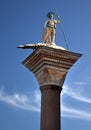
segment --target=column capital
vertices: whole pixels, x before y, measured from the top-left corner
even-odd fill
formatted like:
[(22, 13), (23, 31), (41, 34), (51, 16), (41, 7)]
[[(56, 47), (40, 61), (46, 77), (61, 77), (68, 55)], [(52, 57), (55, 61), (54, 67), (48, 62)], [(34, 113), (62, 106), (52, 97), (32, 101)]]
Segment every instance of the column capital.
[(29, 56), (22, 62), (28, 69), (34, 73), (39, 83), (40, 87), (47, 85), (56, 85), (60, 87), (62, 87), (64, 81), (67, 73), (70, 68), (71, 67), (72, 67), (75, 62), (81, 57), (81, 54), (76, 53), (65, 50), (58, 49), (45, 46), (41, 46), (39, 47)]

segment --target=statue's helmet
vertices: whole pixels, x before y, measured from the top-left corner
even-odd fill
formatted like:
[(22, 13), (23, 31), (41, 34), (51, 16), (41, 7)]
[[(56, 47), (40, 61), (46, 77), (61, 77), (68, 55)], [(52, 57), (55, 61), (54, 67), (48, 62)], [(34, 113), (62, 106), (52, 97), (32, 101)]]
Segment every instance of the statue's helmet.
[(51, 18), (52, 14), (54, 17), (54, 13), (53, 12), (49, 12), (47, 15), (48, 18)]

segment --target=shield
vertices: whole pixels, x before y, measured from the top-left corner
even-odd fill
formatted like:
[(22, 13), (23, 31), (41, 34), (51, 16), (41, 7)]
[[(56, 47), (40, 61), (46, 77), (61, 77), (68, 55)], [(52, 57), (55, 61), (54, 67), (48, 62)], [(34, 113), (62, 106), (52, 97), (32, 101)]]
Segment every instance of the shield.
[(44, 28), (43, 29), (42, 40), (43, 44), (47, 39), (47, 38), (50, 34), (50, 29), (46, 27)]

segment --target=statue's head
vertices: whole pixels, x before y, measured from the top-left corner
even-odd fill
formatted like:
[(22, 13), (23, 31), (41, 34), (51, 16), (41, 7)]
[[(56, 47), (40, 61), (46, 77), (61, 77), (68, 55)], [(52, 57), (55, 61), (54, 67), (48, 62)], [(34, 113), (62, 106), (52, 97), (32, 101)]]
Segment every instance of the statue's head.
[(53, 18), (54, 14), (53, 12), (49, 12), (47, 15), (48, 18)]

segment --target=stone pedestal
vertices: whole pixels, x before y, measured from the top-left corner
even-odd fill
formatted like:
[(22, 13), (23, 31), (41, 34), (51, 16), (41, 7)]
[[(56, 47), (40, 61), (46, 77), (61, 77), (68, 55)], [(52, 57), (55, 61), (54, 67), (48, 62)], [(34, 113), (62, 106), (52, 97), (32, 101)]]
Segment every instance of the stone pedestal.
[(41, 92), (41, 124), (40, 129), (43, 130), (60, 130), (60, 93), (62, 89), (63, 84), (67, 73), (70, 68), (71, 67), (72, 67), (75, 62), (81, 57), (81, 54), (71, 52), (64, 50), (54, 48), (43, 46), (36, 48), (35, 50), (32, 54), (23, 61), (23, 63), (29, 70), (33, 72), (37, 79), (39, 83)]

